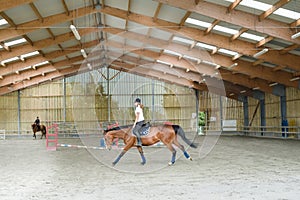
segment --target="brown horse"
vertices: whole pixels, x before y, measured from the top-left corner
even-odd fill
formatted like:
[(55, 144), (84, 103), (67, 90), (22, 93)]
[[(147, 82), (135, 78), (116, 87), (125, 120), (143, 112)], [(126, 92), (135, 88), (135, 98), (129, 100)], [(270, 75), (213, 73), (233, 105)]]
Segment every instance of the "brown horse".
[(32, 129), (34, 134), (33, 135), (33, 136), (36, 140), (36, 132), (37, 132), (41, 131), (42, 133), (40, 140), (41, 139), (43, 138), (44, 135), (46, 139), (46, 126), (42, 125), (41, 124), (39, 128), (35, 123), (33, 124), (32, 125)]
[[(178, 134), (190, 147), (197, 148), (195, 144), (187, 139), (183, 130), (179, 125), (173, 125), (163, 124), (165, 125), (151, 126), (147, 135), (141, 137), (142, 145), (145, 146), (149, 146), (154, 144), (160, 141), (163, 142), (172, 153), (172, 158), (168, 165), (172, 165), (175, 163), (176, 155), (176, 151), (173, 144), (181, 149), (187, 159), (192, 160), (191, 156), (186, 152), (184, 146), (179, 143), (177, 139)], [(104, 135), (106, 146), (110, 151), (112, 143), (115, 138), (124, 139), (125, 146), (122, 151), (112, 164), (114, 165), (118, 163), (122, 156), (131, 148), (135, 146), (136, 142), (136, 136), (132, 134), (132, 125), (127, 125), (129, 126), (125, 126), (115, 127), (104, 131)], [(142, 147), (137, 147), (140, 154), (142, 160), (141, 164), (144, 165), (146, 162), (145, 156), (144, 156)]]

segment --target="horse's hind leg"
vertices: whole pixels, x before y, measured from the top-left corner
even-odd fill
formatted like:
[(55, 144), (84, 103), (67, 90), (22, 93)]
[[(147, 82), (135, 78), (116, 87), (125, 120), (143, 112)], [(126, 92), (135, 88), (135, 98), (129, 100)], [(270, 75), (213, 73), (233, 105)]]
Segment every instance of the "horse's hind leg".
[(177, 145), (175, 146), (179, 147), (179, 149), (181, 149), (183, 153), (186, 158), (192, 161), (192, 158), (185, 149), (183, 145), (181, 145), (178, 141), (176, 137), (173, 143), (175, 144), (173, 145)]
[(173, 165), (175, 163), (176, 159), (176, 151), (172, 145), (171, 143), (167, 144), (166, 145), (171, 152), (172, 152), (172, 156), (171, 161), (167, 164), (169, 165)]

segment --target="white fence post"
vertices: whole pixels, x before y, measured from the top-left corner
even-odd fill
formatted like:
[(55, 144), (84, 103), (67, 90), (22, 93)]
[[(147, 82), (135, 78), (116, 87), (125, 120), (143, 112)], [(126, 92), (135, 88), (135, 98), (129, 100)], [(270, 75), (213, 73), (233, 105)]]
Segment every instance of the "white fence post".
[(5, 139), (5, 130), (0, 130), (0, 139), (6, 140)]

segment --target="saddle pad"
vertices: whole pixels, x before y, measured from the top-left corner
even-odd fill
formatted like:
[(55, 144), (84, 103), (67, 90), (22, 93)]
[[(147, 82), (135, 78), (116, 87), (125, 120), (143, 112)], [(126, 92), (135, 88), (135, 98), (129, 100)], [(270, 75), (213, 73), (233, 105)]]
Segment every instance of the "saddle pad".
[(143, 127), (140, 131), (140, 135), (143, 136), (144, 136), (148, 135), (150, 128), (151, 127)]
[(149, 122), (148, 122), (144, 124), (143, 124), (142, 128), (140, 130), (140, 134), (141, 136), (145, 136), (148, 135), (149, 131), (151, 126)]

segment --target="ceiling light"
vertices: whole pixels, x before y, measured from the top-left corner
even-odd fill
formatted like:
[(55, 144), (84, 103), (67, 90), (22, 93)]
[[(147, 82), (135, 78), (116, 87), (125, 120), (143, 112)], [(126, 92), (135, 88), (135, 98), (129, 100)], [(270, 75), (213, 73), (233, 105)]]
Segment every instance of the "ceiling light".
[(74, 35), (77, 40), (80, 40), (81, 38), (78, 31), (77, 31), (76, 27), (72, 24), (71, 26), (70, 24), (70, 29), (71, 29)]
[(80, 51), (84, 58), (87, 58), (87, 55), (84, 49), (81, 49)]
[(247, 90), (244, 90), (240, 91), (240, 93), (245, 93), (246, 91)]
[(259, 90), (261, 88), (257, 87), (254, 87), (253, 90)]
[(187, 72), (189, 72), (191, 70), (187, 68), (186, 71)]
[(264, 49), (260, 51), (253, 55), (254, 58), (256, 58), (266, 53), (267, 51), (268, 53), (268, 49), (266, 48), (264, 48)]
[(229, 96), (234, 96), (234, 93), (230, 93)]
[(291, 36), (291, 39), (295, 39), (299, 37), (300, 36), (300, 32), (297, 33)]

